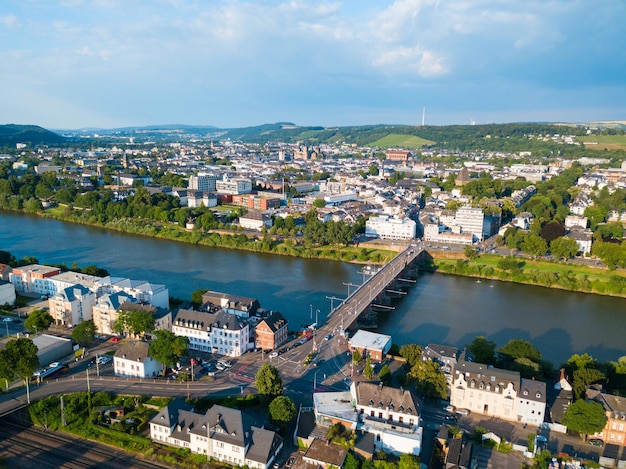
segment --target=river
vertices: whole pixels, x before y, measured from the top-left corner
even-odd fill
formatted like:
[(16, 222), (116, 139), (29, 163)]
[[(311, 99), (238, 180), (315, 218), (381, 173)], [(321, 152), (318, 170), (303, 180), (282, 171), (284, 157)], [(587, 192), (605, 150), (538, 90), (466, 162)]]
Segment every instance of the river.
[[(363, 281), (360, 266), (334, 261), (295, 258), (200, 246), (125, 234), (22, 214), (0, 212), (0, 250), (10, 251), (15, 257), (33, 256), (43, 263), (76, 263), (81, 267), (91, 264), (107, 269), (112, 276), (127, 277), (168, 285), (171, 296), (188, 300), (196, 289), (208, 289), (257, 298), (264, 308), (282, 311), (294, 328), (313, 319), (318, 309), (320, 322), (332, 305), (329, 297), (345, 298), (351, 285)], [(589, 353), (599, 360), (615, 360), (626, 353), (626, 300), (509, 283), (484, 281), (479, 284), (474, 279), (440, 274), (423, 274), (393, 311), (379, 313), (380, 332), (392, 335), (394, 343), (437, 343), (462, 346), (472, 341), (475, 336), (482, 335), (502, 346), (511, 338), (522, 338), (534, 344), (547, 359), (558, 365), (574, 353)]]

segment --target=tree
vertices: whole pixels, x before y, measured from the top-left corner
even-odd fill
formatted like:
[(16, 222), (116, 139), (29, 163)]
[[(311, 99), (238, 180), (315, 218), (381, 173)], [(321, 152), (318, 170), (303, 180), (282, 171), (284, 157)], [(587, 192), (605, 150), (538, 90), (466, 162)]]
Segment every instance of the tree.
[(255, 379), (255, 384), (261, 399), (266, 402), (270, 401), (274, 398), (282, 395), (283, 391), (282, 381), (278, 369), (269, 364), (265, 363), (261, 367), (257, 373)]
[(367, 378), (365, 379), (371, 380), (371, 379), (373, 375), (373, 369), (369, 355), (366, 359), (365, 365), (363, 371), (363, 375)]
[(352, 355), (352, 361), (354, 364), (358, 364), (362, 359), (362, 355), (360, 351), (358, 349), (354, 350), (354, 351)]
[(173, 367), (179, 359), (180, 356), (186, 355), (189, 342), (189, 338), (182, 336), (178, 336), (167, 330), (158, 330), (154, 332), (154, 337), (149, 346), (149, 353), (151, 357), (162, 364), (163, 368), (163, 375), (165, 375), (166, 367)]
[(547, 242), (539, 236), (534, 234), (531, 234), (522, 242), (521, 247), (524, 252), (534, 257), (539, 257), (537, 256), (543, 255), (547, 252), (548, 248)]
[(510, 360), (514, 360), (520, 358), (526, 358), (534, 362), (539, 362), (541, 359), (541, 354), (531, 343), (522, 339), (512, 339), (505, 345), (497, 350), (498, 354)]
[(326, 201), (322, 198), (316, 198), (313, 202), (313, 206), (317, 208), (322, 208), (326, 206)]
[(90, 321), (83, 321), (76, 326), (73, 330), (71, 336), (74, 341), (82, 345), (87, 345), (93, 341), (96, 329), (93, 321), (89, 320)]
[(467, 259), (472, 260), (478, 257), (478, 253), (476, 248), (472, 246), (466, 245), (464, 248), (464, 254)]
[(427, 397), (433, 397), (446, 399), (448, 394), (447, 387), (447, 381), (445, 376), (438, 363), (432, 360), (418, 360), (413, 366), (409, 374), (412, 378), (417, 379), (416, 388), (419, 393)]
[(7, 361), (11, 364), (13, 375), (17, 376), (26, 382), (40, 366), (39, 359), (37, 355), (38, 349), (31, 339), (21, 338), (8, 341), (5, 351)]
[(587, 389), (591, 384), (604, 381), (606, 378), (605, 374), (599, 370), (594, 368), (581, 368), (573, 371), (573, 387), (574, 397), (579, 399), (583, 398)]
[(295, 404), (289, 397), (282, 395), (273, 399), (270, 403), (268, 409), (271, 421), (281, 427), (285, 426), (296, 417), (297, 413)]
[(113, 328), (116, 333), (123, 334), (128, 334), (138, 336), (154, 330), (155, 326), (155, 321), (154, 317), (150, 311), (140, 310), (121, 310), (115, 323)]
[(384, 385), (388, 385), (391, 384), (392, 378), (392, 374), (388, 365), (386, 363), (380, 370), (378, 374), (378, 378)]
[(202, 299), (203, 295), (209, 290), (203, 289), (198, 289), (193, 292), (191, 296), (192, 304), (197, 307), (201, 305), (203, 301)]
[(423, 350), (422, 346), (415, 344), (406, 344), (400, 347), (400, 355), (407, 360), (406, 361), (408, 368), (412, 368), (415, 363), (421, 359), (421, 355)]
[(420, 469), (420, 458), (412, 454), (402, 453), (398, 462), (398, 469)]
[(551, 253), (559, 259), (566, 261), (567, 259), (575, 257), (579, 250), (580, 250), (577, 242), (573, 239), (565, 236), (557, 237), (557, 238), (550, 242), (550, 249)]
[(565, 412), (563, 418), (562, 423), (569, 429), (583, 434), (585, 438), (588, 434), (592, 434), (600, 431), (605, 427), (607, 420), (603, 406), (599, 403), (591, 401), (587, 402), (581, 398), (570, 405)]
[(25, 328), (30, 331), (40, 332), (46, 329), (53, 323), (53, 319), (51, 315), (46, 311), (42, 309), (38, 309), (40, 310), (35, 310), (30, 313), (24, 324)]
[(495, 364), (495, 354), (496, 342), (487, 340), (484, 336), (477, 336), (468, 347), (468, 348), (473, 355), (476, 362), (485, 364), (490, 365)]

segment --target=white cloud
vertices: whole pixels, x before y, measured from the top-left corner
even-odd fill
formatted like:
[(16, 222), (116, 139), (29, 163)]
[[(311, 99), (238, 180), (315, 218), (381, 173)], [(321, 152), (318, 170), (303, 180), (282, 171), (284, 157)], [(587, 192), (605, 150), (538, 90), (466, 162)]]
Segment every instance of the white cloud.
[(0, 24), (7, 28), (12, 28), (18, 25), (18, 17), (12, 14), (7, 14), (9, 15), (0, 16)]

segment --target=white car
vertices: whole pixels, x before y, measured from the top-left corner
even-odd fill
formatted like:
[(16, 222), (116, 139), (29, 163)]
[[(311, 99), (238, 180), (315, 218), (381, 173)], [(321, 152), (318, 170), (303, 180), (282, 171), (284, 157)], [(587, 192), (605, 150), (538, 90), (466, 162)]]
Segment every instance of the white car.
[(5, 317), (3, 320), (3, 322), (7, 322), (8, 323), (13, 321), (14, 320), (10, 317)]
[(279, 356), (278, 352), (274, 351), (276, 352), (273, 352), (269, 354), (269, 358), (275, 358)]
[(108, 363), (111, 361), (111, 357), (104, 355), (106, 356), (99, 356), (97, 360), (97, 362), (99, 365), (103, 365)]

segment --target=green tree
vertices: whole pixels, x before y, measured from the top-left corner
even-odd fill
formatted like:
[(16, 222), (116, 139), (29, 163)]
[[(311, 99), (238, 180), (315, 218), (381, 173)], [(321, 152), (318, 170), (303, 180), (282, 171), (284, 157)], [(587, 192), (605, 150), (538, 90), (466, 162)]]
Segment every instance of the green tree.
[(285, 426), (295, 418), (297, 414), (296, 407), (293, 401), (287, 396), (282, 395), (273, 399), (270, 403), (268, 409), (270, 418), (273, 423), (283, 427)]
[(165, 375), (166, 367), (170, 367), (174, 366), (181, 356), (186, 355), (189, 342), (189, 338), (182, 336), (178, 336), (167, 330), (158, 330), (154, 332), (154, 339), (150, 342), (149, 349), (150, 356), (157, 361), (162, 364), (163, 370), (163, 375)]
[(534, 234), (530, 234), (522, 243), (521, 247), (524, 252), (534, 257), (537, 257), (543, 255), (547, 252), (548, 248), (547, 242), (539, 236)]
[(357, 348), (352, 354), (352, 361), (354, 364), (358, 364), (362, 359), (362, 355), (360, 351)]
[(526, 358), (536, 363), (541, 360), (541, 353), (529, 342), (522, 339), (511, 339), (507, 344), (497, 350), (498, 354), (506, 360), (504, 361), (513, 361), (519, 358)]
[(82, 345), (86, 345), (90, 343), (94, 340), (94, 335), (96, 330), (93, 321), (89, 320), (90, 321), (83, 321), (76, 326), (74, 328), (71, 336), (74, 341)]
[(402, 453), (398, 462), (398, 469), (420, 469), (420, 457), (410, 454)]
[(322, 198), (316, 198), (313, 202), (313, 207), (320, 208), (322, 208), (326, 206), (326, 201)]
[(592, 434), (600, 431), (605, 427), (607, 420), (603, 406), (599, 403), (590, 401), (588, 402), (580, 398), (570, 405), (565, 412), (563, 418), (562, 423), (569, 429), (583, 434), (586, 440), (587, 434)]
[(419, 345), (415, 344), (406, 344), (401, 346), (400, 351), (401, 356), (406, 359), (406, 364), (409, 369), (413, 367), (417, 362), (421, 360), (421, 356), (423, 351), (423, 347)]
[(40, 366), (39, 359), (37, 355), (38, 349), (31, 339), (19, 338), (7, 342), (5, 351), (6, 357), (12, 368), (14, 376), (21, 378), (25, 382), (31, 378), (33, 374)]
[(25, 322), (24, 325), (27, 330), (32, 331), (39, 333), (47, 329), (53, 323), (53, 319), (51, 315), (46, 311), (42, 309), (38, 309), (31, 312)]
[(202, 299), (203, 295), (209, 290), (203, 289), (198, 289), (193, 292), (191, 296), (192, 304), (197, 307), (201, 305), (202, 305), (203, 300)]
[(348, 452), (344, 461), (343, 468), (344, 469), (360, 469), (360, 464), (358, 459), (350, 452)]
[(143, 335), (145, 333), (154, 331), (155, 325), (155, 321), (154, 317), (150, 311), (138, 310), (121, 310), (119, 313), (118, 318), (115, 322), (113, 328), (114, 331), (119, 334), (127, 334), (137, 336)]
[(593, 368), (581, 368), (573, 371), (573, 381), (572, 385), (575, 398), (581, 399), (584, 398), (587, 388), (592, 384), (605, 381), (606, 377), (605, 374), (600, 370)]
[(440, 368), (439, 364), (432, 360), (418, 360), (413, 366), (409, 374), (412, 378), (416, 379), (416, 388), (419, 393), (427, 397), (430, 397), (446, 399), (448, 394), (447, 389), (447, 383), (445, 375)]
[(474, 359), (476, 362), (491, 365), (495, 364), (495, 356), (496, 342), (487, 340), (484, 336), (477, 336), (468, 347), (469, 351), (474, 355)]
[(559, 259), (565, 260), (575, 257), (579, 250), (578, 243), (574, 239), (564, 236), (560, 236), (550, 242), (550, 249), (551, 253)]
[(268, 402), (283, 394), (282, 380), (278, 369), (269, 364), (264, 363), (256, 374), (255, 380), (255, 384), (262, 401)]
[(391, 384), (392, 380), (392, 374), (390, 369), (388, 365), (386, 364), (384, 365), (383, 365), (378, 374), (378, 378), (384, 385), (388, 385)]
[(467, 259), (472, 260), (478, 257), (478, 253), (476, 248), (472, 246), (466, 245), (464, 248), (464, 254)]
[(366, 359), (365, 364), (363, 371), (363, 375), (367, 378), (365, 379), (371, 380), (373, 375), (373, 369), (369, 355)]

